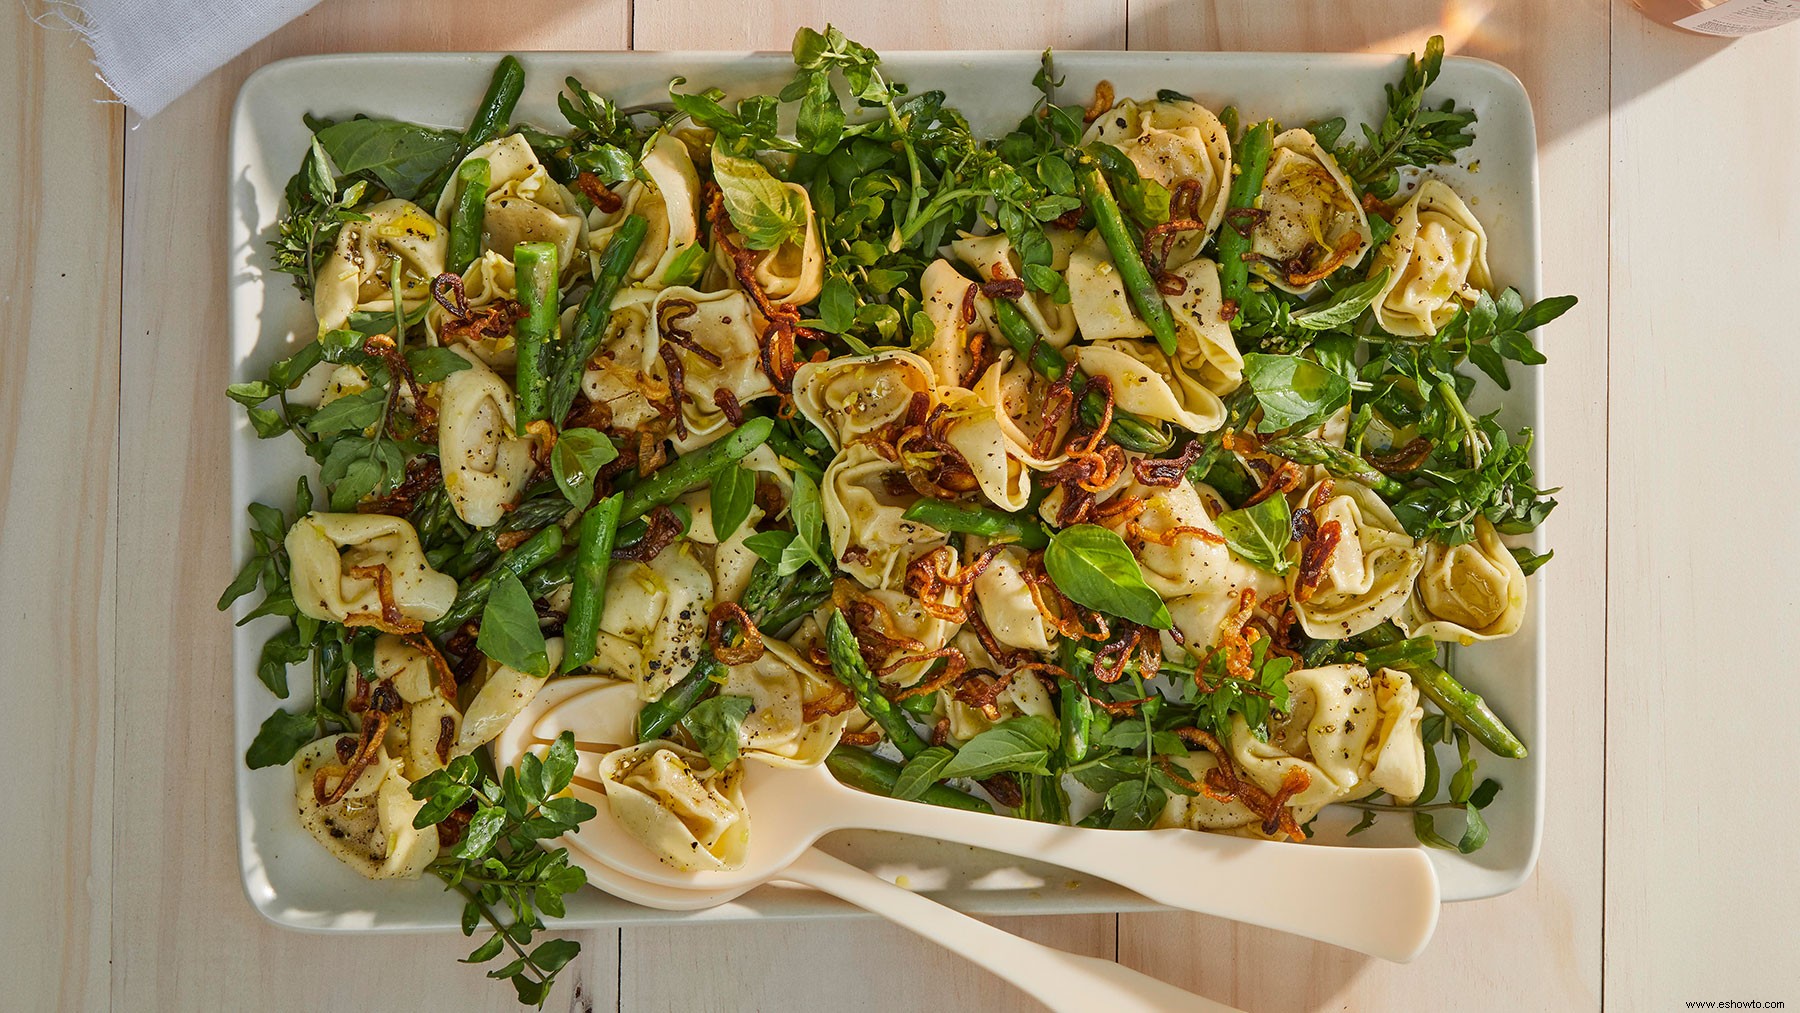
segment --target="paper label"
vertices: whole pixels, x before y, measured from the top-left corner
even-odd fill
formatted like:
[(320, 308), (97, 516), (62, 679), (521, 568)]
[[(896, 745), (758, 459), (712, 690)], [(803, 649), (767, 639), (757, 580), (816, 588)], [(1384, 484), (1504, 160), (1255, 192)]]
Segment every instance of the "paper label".
[(1674, 22), (1678, 26), (1695, 32), (1723, 36), (1744, 36), (1800, 18), (1800, 0), (1727, 0), (1717, 6)]

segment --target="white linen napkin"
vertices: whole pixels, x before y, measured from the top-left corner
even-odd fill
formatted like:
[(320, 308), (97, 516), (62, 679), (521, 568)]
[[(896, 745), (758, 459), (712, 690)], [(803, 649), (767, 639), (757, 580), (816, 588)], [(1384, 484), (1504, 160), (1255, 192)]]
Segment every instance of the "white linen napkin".
[(39, 22), (57, 19), (82, 34), (91, 46), (101, 80), (131, 109), (147, 119), (194, 86), (201, 79), (316, 4), (318, 0), (65, 0), (53, 4)]

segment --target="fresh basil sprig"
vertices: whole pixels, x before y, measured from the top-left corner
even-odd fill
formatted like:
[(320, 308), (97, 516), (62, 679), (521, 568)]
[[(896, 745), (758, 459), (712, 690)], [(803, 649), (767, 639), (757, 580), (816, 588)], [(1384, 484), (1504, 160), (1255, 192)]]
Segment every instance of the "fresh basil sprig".
[(1290, 507), (1284, 495), (1274, 494), (1251, 506), (1221, 514), (1216, 522), (1230, 549), (1239, 557), (1262, 570), (1281, 576), (1286, 574), (1293, 565), (1286, 552), (1292, 537)]
[(1256, 430), (1264, 434), (1320, 422), (1350, 402), (1351, 384), (1345, 378), (1317, 363), (1297, 355), (1278, 355), (1251, 353), (1244, 356), (1244, 378), (1264, 412)]
[(1063, 529), (1055, 534), (1044, 554), (1044, 567), (1059, 590), (1080, 605), (1157, 629), (1170, 629), (1173, 623), (1167, 608), (1157, 592), (1144, 581), (1138, 564), (1130, 549), (1119, 535), (1098, 525), (1080, 524)]

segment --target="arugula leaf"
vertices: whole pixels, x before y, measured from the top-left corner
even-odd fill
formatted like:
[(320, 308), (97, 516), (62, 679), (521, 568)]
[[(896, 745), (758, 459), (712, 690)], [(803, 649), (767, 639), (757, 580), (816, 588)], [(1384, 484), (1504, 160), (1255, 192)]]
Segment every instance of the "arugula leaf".
[(1136, 559), (1121, 537), (1108, 529), (1092, 524), (1079, 524), (1060, 530), (1053, 536), (1044, 556), (1045, 568), (1059, 590), (1078, 604), (1140, 624), (1158, 629), (1170, 629), (1173, 624), (1167, 608), (1160, 597), (1144, 580)]
[(709, 495), (712, 528), (716, 541), (722, 543), (734, 535), (747, 519), (754, 501), (757, 474), (744, 468), (727, 468), (712, 480)]
[(1245, 355), (1244, 378), (1264, 412), (1256, 431), (1265, 433), (1294, 428), (1322, 420), (1350, 402), (1351, 386), (1347, 380), (1319, 364), (1295, 355), (1250, 354)]
[(276, 237), (269, 242), (274, 252), (273, 270), (294, 275), (294, 282), (304, 297), (310, 298), (319, 263), (328, 255), (343, 224), (353, 221), (366, 221), (367, 217), (355, 210), (366, 194), (368, 183), (360, 180), (338, 189), (338, 171), (315, 135), (310, 141), (300, 169), (287, 183), (284, 191), (288, 210), (278, 223)]
[(1217, 524), (1230, 549), (1240, 557), (1258, 568), (1277, 575), (1285, 575), (1292, 565), (1286, 551), (1292, 537), (1290, 508), (1285, 496), (1276, 493), (1249, 507), (1223, 513), (1217, 519)]
[(501, 665), (540, 678), (549, 674), (549, 664), (544, 637), (533, 604), (518, 577), (505, 567), (499, 567), (493, 578), (489, 597), (483, 608), (476, 648)]
[(365, 174), (375, 177), (392, 195), (408, 200), (415, 200), (456, 154), (461, 138), (460, 132), (436, 129), (404, 121), (361, 118), (336, 123), (319, 130), (315, 137), (343, 175), (355, 176)]
[(609, 437), (591, 428), (573, 428), (560, 432), (551, 454), (552, 474), (557, 486), (567, 500), (577, 509), (586, 509), (593, 498), (594, 486), (599, 470), (617, 458), (617, 450)]
[(741, 726), (752, 710), (753, 701), (749, 696), (733, 695), (718, 695), (696, 704), (681, 720), (680, 725), (695, 741), (698, 747), (715, 770), (723, 770), (739, 757)]
[(963, 777), (978, 779), (1009, 771), (1039, 774), (1050, 774), (1049, 755), (1059, 744), (1059, 732), (1055, 723), (1048, 718), (1037, 715), (1021, 715), (1001, 722), (970, 739), (936, 772), (939, 779)]
[(715, 143), (712, 155), (712, 166), (732, 224), (742, 234), (745, 247), (757, 250), (775, 249), (784, 244), (804, 242), (808, 222), (806, 203), (798, 194), (777, 180), (756, 159), (730, 154), (720, 143)]
[(930, 746), (907, 761), (898, 775), (892, 792), (893, 797), (906, 800), (918, 800), (935, 784), (945, 779), (943, 771), (957, 755), (956, 751), (947, 746)]

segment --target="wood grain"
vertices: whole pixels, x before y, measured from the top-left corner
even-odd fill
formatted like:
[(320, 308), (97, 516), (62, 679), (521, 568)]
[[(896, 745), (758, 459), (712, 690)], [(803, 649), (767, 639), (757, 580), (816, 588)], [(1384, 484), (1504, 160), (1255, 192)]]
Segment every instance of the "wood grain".
[(0, 242), (12, 263), (0, 301), (0, 574), (0, 626), (5, 629), (7, 702), (0, 710), (0, 741), (7, 742), (10, 787), (0, 833), (6, 915), (0, 918), (0, 967), (12, 968), (2, 1005), (17, 1009), (102, 1008), (109, 1002), (108, 939), (112, 914), (113, 588), (115, 439), (118, 416), (119, 278), (123, 109), (98, 102), (108, 94), (93, 77), (87, 49), (73, 32), (40, 30), (16, 3), (0, 16), (0, 107), (12, 112), (0, 128)]
[[(124, 330), (119, 532), (118, 742), (112, 754), (118, 789), (115, 914), (111, 950), (115, 1002), (122, 1009), (310, 1009), (395, 1002), (408, 1009), (514, 1008), (510, 989), (454, 962), (472, 947), (459, 936), (328, 937), (297, 934), (262, 923), (243, 897), (237, 869), (233, 776), (239, 762), (231, 739), (230, 640), (212, 601), (235, 567), (228, 545), (236, 518), (220, 507), (229, 500), (226, 431), (224, 217), (231, 207), (223, 175), (228, 113), (245, 74), (274, 59), (302, 53), (380, 49), (463, 49), (624, 48), (630, 11), (620, 2), (585, 6), (546, 2), (462, 6), (454, 19), (426, 0), (367, 5), (329, 0), (234, 62), (129, 135), (126, 152)], [(575, 1008), (616, 1005), (617, 934), (582, 933), (583, 955), (567, 972), (553, 1002)], [(350, 983), (338, 1001), (323, 998), (320, 986), (332, 980)]]
[(1577, 292), (1584, 304), (1547, 331), (1545, 483), (1568, 486), (1546, 531), (1557, 557), (1540, 575), (1552, 608), (1548, 633), (1551, 693), (1549, 741), (1531, 745), (1547, 752), (1550, 773), (1543, 850), (1536, 876), (1508, 897), (1446, 906), (1432, 947), (1411, 966), (1395, 966), (1278, 934), (1193, 915), (1126, 915), (1120, 919), (1120, 959), (1132, 967), (1256, 1011), (1411, 1008), (1436, 999), (1468, 1010), (1583, 1009), (1598, 1006), (1600, 987), (1601, 828), (1595, 809), (1602, 769), (1602, 743), (1593, 716), (1603, 708), (1605, 643), (1592, 634), (1604, 624), (1605, 533), (1606, 211), (1607, 12), (1604, 6), (1535, 2), (1498, 6), (1480, 18), (1476, 6), (1397, 0), (1352, 4), (1323, 1), (1283, 5), (1284, 17), (1268, 17), (1266, 5), (1227, 2), (1211, 5), (1133, 1), (1130, 33), (1133, 48), (1411, 51), (1440, 31), (1455, 51), (1496, 60), (1519, 74), (1536, 103), (1542, 163), (1544, 276), (1547, 293)]
[(1799, 1000), (1800, 964), (1792, 921), (1800, 896), (1794, 861), (1800, 818), (1779, 778), (1800, 764), (1800, 743), (1785, 722), (1794, 689), (1794, 568), (1800, 549), (1791, 506), (1800, 464), (1789, 435), (1800, 425), (1800, 356), (1789, 317), (1800, 209), (1786, 162), (1800, 151), (1800, 126), (1786, 113), (1800, 97), (1800, 33), (1789, 28), (1727, 45), (1621, 17), (1614, 25), (1611, 326), (1621, 339), (1613, 347), (1608, 611), (1606, 1000), (1619, 1011), (1678, 1009), (1688, 1000)]

